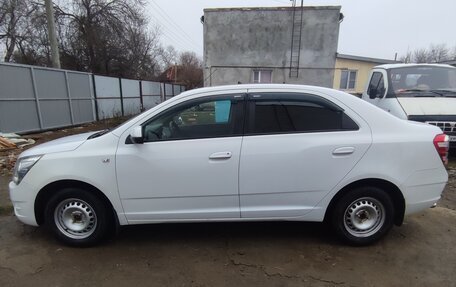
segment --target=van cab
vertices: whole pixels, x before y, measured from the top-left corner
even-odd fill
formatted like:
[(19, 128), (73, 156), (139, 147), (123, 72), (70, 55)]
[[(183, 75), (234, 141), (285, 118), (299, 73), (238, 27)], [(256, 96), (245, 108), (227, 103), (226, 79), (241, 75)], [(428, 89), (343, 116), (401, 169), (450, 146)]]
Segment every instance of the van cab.
[(446, 134), (450, 136), (450, 141), (456, 143), (456, 68), (449, 65), (437, 64), (388, 64), (374, 67), (371, 73), (362, 98), (367, 101), (402, 119), (422, 122), (437, 126)]

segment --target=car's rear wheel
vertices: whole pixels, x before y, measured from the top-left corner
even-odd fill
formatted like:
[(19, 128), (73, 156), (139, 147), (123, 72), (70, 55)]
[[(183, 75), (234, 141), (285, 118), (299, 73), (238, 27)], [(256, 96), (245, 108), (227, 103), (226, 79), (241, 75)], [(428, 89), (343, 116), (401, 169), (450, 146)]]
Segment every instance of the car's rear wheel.
[(100, 242), (107, 237), (112, 226), (112, 222), (109, 207), (93, 193), (77, 188), (67, 188), (57, 192), (49, 201), (46, 207), (45, 214), (45, 222), (48, 227), (56, 237), (57, 239), (66, 244), (74, 246), (90, 246)]
[(339, 199), (334, 208), (332, 214), (332, 224), (334, 229), (340, 238), (346, 242), (353, 245), (368, 245), (378, 240), (390, 230), (394, 222), (394, 206), (390, 197), (385, 191), (376, 187), (360, 187), (347, 193)]

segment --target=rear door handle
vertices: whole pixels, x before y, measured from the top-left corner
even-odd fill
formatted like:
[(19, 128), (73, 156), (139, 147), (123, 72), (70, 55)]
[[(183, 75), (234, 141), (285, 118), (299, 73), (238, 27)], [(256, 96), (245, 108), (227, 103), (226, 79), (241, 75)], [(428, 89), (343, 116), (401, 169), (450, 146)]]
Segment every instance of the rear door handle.
[(354, 153), (355, 149), (354, 147), (339, 147), (341, 148), (337, 148), (331, 153), (334, 155), (349, 155), (353, 153)]
[(226, 152), (218, 152), (214, 153), (209, 156), (209, 159), (217, 160), (218, 159), (228, 159), (232, 157), (232, 153), (228, 151)]

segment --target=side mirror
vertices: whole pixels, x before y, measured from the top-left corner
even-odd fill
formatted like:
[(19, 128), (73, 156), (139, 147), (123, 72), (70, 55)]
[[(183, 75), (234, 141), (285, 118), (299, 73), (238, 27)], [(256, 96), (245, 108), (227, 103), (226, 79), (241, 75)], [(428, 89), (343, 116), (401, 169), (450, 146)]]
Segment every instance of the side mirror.
[(142, 130), (142, 126), (137, 126), (133, 128), (133, 129), (130, 133), (130, 137), (132, 142), (136, 144), (140, 144), (144, 143), (144, 139)]
[(378, 97), (382, 99), (384, 98), (386, 90), (383, 86), (379, 91), (378, 93)]
[(376, 98), (378, 93), (376, 88), (371, 88), (369, 91), (369, 97), (370, 99), (374, 99)]

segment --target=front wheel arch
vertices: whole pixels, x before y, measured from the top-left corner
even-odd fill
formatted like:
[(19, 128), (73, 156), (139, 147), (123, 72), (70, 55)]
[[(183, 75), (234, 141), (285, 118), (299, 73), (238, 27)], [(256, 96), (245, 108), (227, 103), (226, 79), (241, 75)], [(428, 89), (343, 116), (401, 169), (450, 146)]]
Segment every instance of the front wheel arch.
[(353, 182), (342, 188), (332, 199), (326, 210), (324, 219), (325, 223), (329, 221), (333, 210), (337, 202), (346, 194), (352, 190), (362, 187), (376, 187), (381, 189), (390, 196), (393, 202), (395, 211), (394, 224), (398, 226), (402, 225), (404, 217), (405, 211), (405, 199), (400, 189), (394, 184), (390, 182), (383, 179), (373, 178), (368, 179), (364, 179)]
[(43, 225), (45, 220), (45, 209), (48, 202), (54, 195), (57, 192), (65, 188), (79, 188), (92, 193), (102, 201), (113, 212), (111, 217), (113, 221), (112, 223), (118, 226), (119, 222), (117, 214), (111, 202), (104, 193), (92, 185), (81, 181), (73, 180), (61, 180), (49, 184), (42, 188), (39, 192), (35, 200), (34, 209), (36, 221), (38, 225)]

